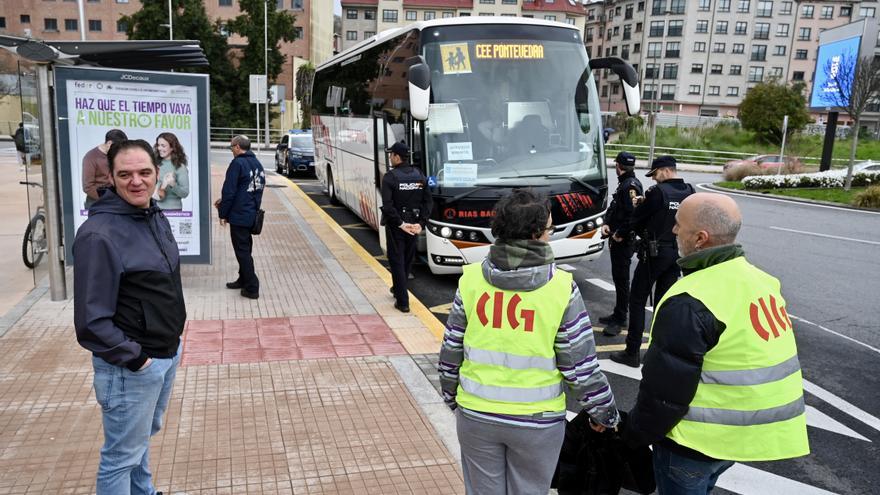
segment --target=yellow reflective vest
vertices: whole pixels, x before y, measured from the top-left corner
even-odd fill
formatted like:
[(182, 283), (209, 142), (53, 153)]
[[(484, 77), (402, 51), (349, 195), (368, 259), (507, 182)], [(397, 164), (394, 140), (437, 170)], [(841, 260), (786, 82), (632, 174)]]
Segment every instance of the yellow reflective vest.
[(716, 459), (740, 461), (768, 461), (802, 456), (809, 454), (802, 377), (792, 325), (786, 311), (778, 280), (756, 268), (742, 256), (699, 270), (682, 278), (668, 290), (658, 305), (655, 317), (667, 299), (678, 294), (686, 293), (702, 302), (725, 327), (716, 346), (705, 353), (699, 385), (686, 415), (666, 436), (674, 441)]
[(565, 410), (565, 398), (562, 385), (562, 376), (556, 366), (554, 342), (571, 294), (572, 275), (558, 268), (549, 282), (534, 291), (506, 291), (492, 286), (483, 277), (480, 263), (466, 265), (458, 285), (467, 322), (464, 338), (464, 359), (460, 370), (456, 401), (461, 406), (475, 411), (516, 415), (529, 415), (544, 412), (560, 412)]

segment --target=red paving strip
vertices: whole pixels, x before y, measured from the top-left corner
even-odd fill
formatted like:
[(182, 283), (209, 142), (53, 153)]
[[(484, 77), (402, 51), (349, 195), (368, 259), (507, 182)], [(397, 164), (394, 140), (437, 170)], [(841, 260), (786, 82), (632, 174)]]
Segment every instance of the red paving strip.
[(221, 320), (189, 320), (184, 336), (182, 366), (239, 363), (380, 355), (399, 355), (407, 353), (380, 315), (331, 315), (280, 318)]

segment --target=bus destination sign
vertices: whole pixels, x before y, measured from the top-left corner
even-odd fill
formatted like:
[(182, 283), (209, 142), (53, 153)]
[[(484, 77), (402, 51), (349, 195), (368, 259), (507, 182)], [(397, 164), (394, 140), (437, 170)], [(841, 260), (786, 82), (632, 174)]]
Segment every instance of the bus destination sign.
[(491, 43), (477, 43), (475, 47), (476, 58), (481, 59), (527, 60), (544, 59), (544, 46), (540, 44)]

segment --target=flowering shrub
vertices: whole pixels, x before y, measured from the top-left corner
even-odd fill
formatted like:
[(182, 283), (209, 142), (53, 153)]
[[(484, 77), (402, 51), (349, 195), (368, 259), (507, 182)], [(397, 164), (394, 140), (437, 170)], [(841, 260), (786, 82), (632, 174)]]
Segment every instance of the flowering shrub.
[[(742, 179), (742, 184), (747, 189), (807, 188), (834, 188), (843, 187), (846, 176), (846, 170), (831, 170), (829, 171), (802, 174), (749, 176)], [(852, 186), (861, 187), (880, 184), (880, 172), (858, 172), (853, 175)]]

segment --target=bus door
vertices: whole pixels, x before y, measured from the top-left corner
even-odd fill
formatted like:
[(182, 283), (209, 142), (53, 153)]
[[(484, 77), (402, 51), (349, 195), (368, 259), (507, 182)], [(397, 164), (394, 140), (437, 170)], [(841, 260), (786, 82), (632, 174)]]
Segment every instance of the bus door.
[[(391, 166), (389, 155), (387, 148), (389, 133), (389, 127), (384, 112), (373, 112), (373, 119), (374, 138), (375, 148), (374, 152), (375, 162), (375, 188), (376, 199), (375, 203), (380, 209), (378, 213), (381, 219), (381, 208), (382, 204), (381, 191), (381, 185), (385, 174), (390, 170)], [(386, 235), (385, 228), (381, 226), (378, 228), (380, 245), (383, 252), (387, 252)]]

